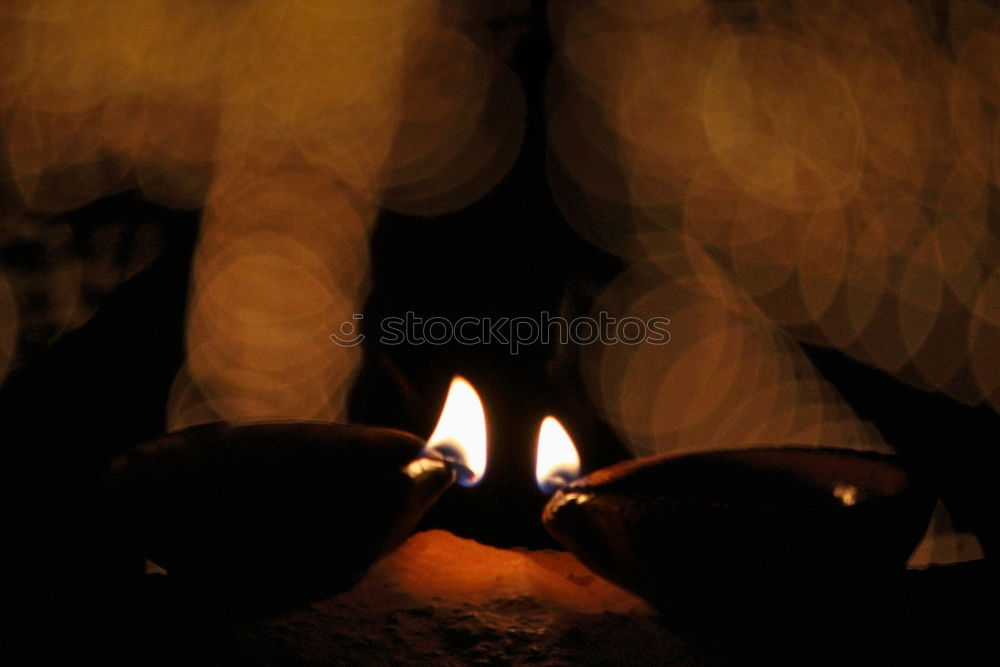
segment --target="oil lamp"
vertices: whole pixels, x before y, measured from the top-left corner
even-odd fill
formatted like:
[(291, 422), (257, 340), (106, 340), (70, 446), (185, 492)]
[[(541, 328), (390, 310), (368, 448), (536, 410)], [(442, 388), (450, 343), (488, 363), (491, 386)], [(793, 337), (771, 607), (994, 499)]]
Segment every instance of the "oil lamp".
[(658, 606), (683, 613), (714, 612), (727, 607), (753, 609), (781, 595), (808, 597), (824, 591), (836, 594), (843, 585), (862, 585), (902, 570), (926, 529), (936, 495), (888, 454), (831, 448), (762, 445), (743, 449), (650, 456), (601, 469), (557, 490), (543, 511), (543, 521), (548, 531), (595, 572), (637, 593)]
[(423, 514), (456, 479), (466, 485), (476, 484), (485, 471), (486, 441), (482, 407), (474, 389), (464, 379), (455, 378), (430, 445), (410, 433), (380, 427), (322, 423), (207, 424), (172, 433), (119, 455), (105, 471), (106, 488), (123, 527), (148, 559), (167, 570), (171, 577), (244, 604), (248, 600), (264, 603), (314, 599), (347, 587), (375, 558), (399, 545), (412, 531)]

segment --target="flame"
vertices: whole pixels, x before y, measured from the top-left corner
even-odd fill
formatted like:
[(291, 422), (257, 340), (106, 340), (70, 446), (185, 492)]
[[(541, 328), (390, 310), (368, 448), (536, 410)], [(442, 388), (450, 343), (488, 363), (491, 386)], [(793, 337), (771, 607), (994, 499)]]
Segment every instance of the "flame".
[(479, 395), (469, 382), (457, 375), (452, 381), (444, 406), (434, 431), (430, 437), (425, 452), (431, 456), (447, 461), (456, 467), (457, 481), (464, 486), (473, 486), (479, 483), (485, 473), (487, 457), (485, 414)]
[(580, 470), (580, 459), (574, 443), (560, 422), (551, 415), (543, 420), (539, 430), (536, 464), (536, 480), (542, 491), (548, 494), (578, 478)]

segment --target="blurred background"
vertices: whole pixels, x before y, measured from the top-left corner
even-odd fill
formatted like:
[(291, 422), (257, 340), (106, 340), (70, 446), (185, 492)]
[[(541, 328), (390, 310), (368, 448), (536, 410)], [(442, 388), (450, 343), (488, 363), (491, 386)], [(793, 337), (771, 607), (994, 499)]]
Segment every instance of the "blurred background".
[[(287, 419), (364, 422), (430, 434), (453, 374), (464, 374), (482, 393), (490, 429), (489, 471), (480, 487), (451, 489), (423, 523), (496, 545), (552, 546), (537, 517), (546, 499), (533, 480), (535, 436), (543, 415), (558, 414), (580, 448), (584, 472), (633, 456), (768, 443), (824, 445), (897, 452), (937, 484), (955, 530), (977, 535), (986, 553), (996, 545), (994, 450), (1000, 440), (1000, 198), (1000, 6), (980, 0), (803, 1), (785, 0), (560, 1), (180, 2), (81, 3), (42, 0), (4, 3), (0, 15), (0, 437), (5, 447), (17, 568), (58, 600), (63, 575), (102, 582), (141, 564), (101, 505), (98, 473), (114, 453), (168, 431), (217, 420)], [(668, 345), (527, 345), (380, 344), (378, 323), (411, 312), (423, 318), (580, 316), (669, 317)], [(328, 336), (363, 313), (364, 346), (338, 347)]]

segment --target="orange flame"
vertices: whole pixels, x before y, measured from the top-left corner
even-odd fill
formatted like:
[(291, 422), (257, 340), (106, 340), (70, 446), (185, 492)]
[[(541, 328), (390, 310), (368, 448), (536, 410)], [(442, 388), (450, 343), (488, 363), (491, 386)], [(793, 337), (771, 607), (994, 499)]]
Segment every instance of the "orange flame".
[(452, 380), (447, 397), (436, 427), (429, 439), (425, 452), (429, 455), (447, 461), (455, 466), (458, 482), (464, 486), (473, 486), (479, 483), (485, 473), (487, 460), (486, 427), (484, 410), (479, 396), (470, 383), (459, 375)]
[(549, 416), (543, 420), (539, 431), (536, 461), (536, 481), (543, 492), (549, 494), (578, 478), (580, 470), (580, 459), (574, 443), (562, 425), (556, 418)]

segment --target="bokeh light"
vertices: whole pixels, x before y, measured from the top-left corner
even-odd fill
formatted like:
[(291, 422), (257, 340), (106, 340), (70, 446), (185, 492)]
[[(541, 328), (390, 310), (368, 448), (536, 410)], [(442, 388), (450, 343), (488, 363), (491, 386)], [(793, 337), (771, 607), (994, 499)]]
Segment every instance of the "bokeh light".
[[(631, 263), (631, 273), (610, 288), (600, 305), (623, 315), (670, 315), (673, 335), (670, 346), (585, 350), (584, 374), (594, 399), (637, 452), (729, 446), (752, 441), (793, 441), (884, 448), (875, 430), (857, 420), (801, 354), (795, 341), (834, 347), (924, 389), (945, 392), (966, 403), (998, 402), (997, 271), (1000, 249), (995, 230), (1000, 47), (1000, 9), (979, 1), (952, 1), (947, 35), (938, 34), (919, 3), (784, 0), (726, 3), (692, 0), (661, 3), (551, 2), (549, 16), (557, 54), (549, 85), (552, 182), (565, 192), (567, 180), (586, 204), (556, 194), (563, 213), (584, 236)], [(692, 289), (705, 270), (728, 289)]]
[[(63, 0), (5, 3), (0, 12), (0, 109), (4, 185), (31, 220), (62, 214), (118, 192), (137, 188), (147, 200), (172, 208), (204, 211), (194, 268), (186, 340), (188, 359), (172, 390), (167, 420), (173, 428), (215, 419), (343, 419), (346, 394), (359, 364), (359, 350), (332, 345), (328, 334), (359, 311), (368, 287), (368, 237), (380, 206), (418, 215), (438, 214), (466, 206), (492, 188), (513, 165), (524, 129), (525, 103), (518, 79), (470, 30), (480, 18), (474, 4), (436, 0), (235, 2), (141, 0), (83, 6)], [(49, 300), (65, 307), (55, 334), (80, 323), (72, 297), (85, 279), (63, 273)], [(18, 337), (18, 318), (4, 319), (4, 360), (14, 354), (5, 341)], [(115, 278), (120, 282), (134, 273), (132, 265)], [(4, 227), (27, 224), (14, 216)]]

